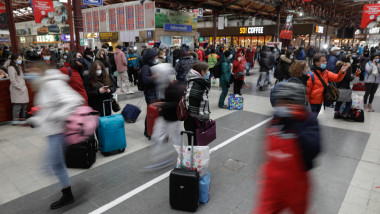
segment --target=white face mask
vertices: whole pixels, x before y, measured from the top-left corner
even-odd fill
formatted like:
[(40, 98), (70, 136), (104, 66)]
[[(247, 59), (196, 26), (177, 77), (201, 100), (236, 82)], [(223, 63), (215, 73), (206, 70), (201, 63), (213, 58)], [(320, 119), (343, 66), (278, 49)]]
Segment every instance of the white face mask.
[(100, 76), (102, 74), (102, 70), (97, 70), (96, 72), (97, 76)]
[(350, 63), (352, 64), (353, 63), (353, 59), (350, 59)]

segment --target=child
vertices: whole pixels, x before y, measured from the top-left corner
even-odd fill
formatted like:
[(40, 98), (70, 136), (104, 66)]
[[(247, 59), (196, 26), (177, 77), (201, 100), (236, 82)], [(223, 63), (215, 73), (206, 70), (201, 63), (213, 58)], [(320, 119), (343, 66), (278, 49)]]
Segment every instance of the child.
[(267, 130), (266, 135), (265, 149), (267, 160), (262, 167), (261, 191), (259, 194), (259, 200), (258, 205), (252, 213), (268, 214), (271, 213), (279, 213), (289, 208), (293, 213), (298, 214), (306, 213), (309, 193), (309, 175), (308, 171), (313, 167), (312, 161), (320, 151), (320, 134), (318, 122), (315, 116), (306, 110), (305, 105), (305, 88), (296, 83), (282, 82), (274, 91), (274, 105), (275, 111), (274, 116)]

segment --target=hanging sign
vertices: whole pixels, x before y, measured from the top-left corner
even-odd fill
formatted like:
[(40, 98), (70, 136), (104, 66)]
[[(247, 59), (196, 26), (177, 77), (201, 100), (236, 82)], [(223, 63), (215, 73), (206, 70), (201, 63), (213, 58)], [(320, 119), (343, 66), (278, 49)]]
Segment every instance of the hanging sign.
[(147, 38), (152, 38), (153, 36), (153, 31), (152, 30), (148, 30), (147, 33)]
[(64, 24), (67, 22), (68, 18), (68, 12), (66, 8), (63, 4), (63, 3), (57, 0), (33, 0), (32, 4), (34, 13), (35, 23), (50, 24)]
[(107, 42), (114, 41), (118, 41), (119, 37), (118, 36), (118, 32), (109, 32), (105, 33), (100, 33), (99, 35), (101, 42)]
[(361, 24), (361, 28), (367, 28), (380, 27), (380, 4), (366, 4), (365, 6), (364, 4), (363, 10)]
[(109, 8), (109, 23), (110, 21), (109, 30), (112, 31), (117, 31), (116, 10), (115, 8)]
[(264, 32), (264, 27), (241, 27), (240, 30), (240, 34), (263, 34)]
[(0, 30), (8, 30), (8, 25), (7, 16), (5, 3), (1, 2), (0, 3)]
[(83, 4), (91, 5), (102, 6), (103, 6), (103, 0), (83, 0)]
[(165, 23), (164, 26), (164, 30), (167, 31), (179, 31), (188, 32), (192, 32), (192, 26), (190, 25), (185, 25), (173, 24)]

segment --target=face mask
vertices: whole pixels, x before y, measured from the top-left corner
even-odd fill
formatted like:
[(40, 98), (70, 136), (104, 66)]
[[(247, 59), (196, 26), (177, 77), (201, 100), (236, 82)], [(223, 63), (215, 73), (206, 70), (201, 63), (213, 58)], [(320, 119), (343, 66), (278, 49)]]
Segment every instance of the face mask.
[(159, 60), (157, 59), (156, 60), (155, 59), (153, 63), (154, 65), (158, 64)]
[(231, 55), (229, 55), (228, 59), (232, 59), (233, 57), (232, 53)]
[(39, 73), (25, 73), (24, 76), (25, 79), (30, 81), (34, 81), (39, 79), (41, 76)]
[(206, 76), (204, 76), (204, 79), (207, 79), (205, 80), (209, 79), (210, 75), (210, 71), (208, 71)]
[(44, 60), (47, 60), (45, 61), (50, 60), (50, 56), (44, 56)]
[(295, 56), (290, 56), (290, 59), (293, 59), (294, 57)]
[(275, 110), (275, 114), (279, 117), (288, 118), (292, 116), (291, 111), (289, 108), (285, 107), (274, 107)]
[(353, 59), (350, 59), (350, 63), (352, 64), (353, 63)]
[(22, 64), (22, 60), (17, 60), (17, 64), (19, 65)]
[(321, 68), (324, 69), (326, 69), (326, 64), (321, 64)]
[(78, 58), (77, 61), (81, 63), (83, 66), (84, 64), (85, 63), (83, 58)]
[(163, 56), (163, 59), (166, 59), (166, 56)]
[(380, 60), (379, 59), (375, 59), (375, 61), (377, 64)]
[(97, 70), (96, 72), (97, 76), (100, 76), (102, 74), (102, 70)]
[(68, 57), (66, 55), (62, 57), (65, 59)]

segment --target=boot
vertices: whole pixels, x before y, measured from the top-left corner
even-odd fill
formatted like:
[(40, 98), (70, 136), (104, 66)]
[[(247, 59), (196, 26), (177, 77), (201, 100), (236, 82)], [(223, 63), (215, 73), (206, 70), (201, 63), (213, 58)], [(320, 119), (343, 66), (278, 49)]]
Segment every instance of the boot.
[(372, 108), (372, 104), (368, 104), (368, 112), (374, 112), (374, 109)]
[(51, 204), (50, 209), (57, 209), (68, 204), (74, 203), (74, 198), (71, 191), (71, 187), (69, 185), (69, 187), (62, 189), (62, 192), (63, 196), (57, 201)]
[(368, 111), (368, 104), (364, 104), (363, 111)]

